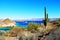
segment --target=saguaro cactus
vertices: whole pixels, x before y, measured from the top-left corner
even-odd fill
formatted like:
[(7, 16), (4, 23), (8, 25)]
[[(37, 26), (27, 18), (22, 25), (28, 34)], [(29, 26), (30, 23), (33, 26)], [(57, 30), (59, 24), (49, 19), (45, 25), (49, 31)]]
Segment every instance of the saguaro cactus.
[(46, 13), (46, 7), (44, 7), (44, 11), (45, 19), (45, 21), (47, 16)]
[(44, 7), (44, 14), (45, 16), (44, 25), (47, 26), (48, 18), (48, 14), (46, 12), (46, 7)]

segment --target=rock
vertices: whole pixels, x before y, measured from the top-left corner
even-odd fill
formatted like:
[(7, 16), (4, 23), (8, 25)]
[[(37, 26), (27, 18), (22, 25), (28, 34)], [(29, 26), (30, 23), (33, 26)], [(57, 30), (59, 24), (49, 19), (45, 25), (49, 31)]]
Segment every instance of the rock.
[(33, 35), (32, 38), (32, 40), (38, 40), (38, 36), (37, 35)]
[(0, 40), (5, 40), (5, 38), (1, 36), (0, 35)]
[(7, 19), (4, 20), (0, 22), (0, 26), (2, 27), (11, 26), (15, 26), (15, 22), (7, 18)]
[(20, 35), (19, 40), (26, 40), (26, 37), (25, 36), (21, 36)]
[(46, 36), (45, 40), (60, 40), (60, 28), (57, 29), (49, 34), (50, 35)]

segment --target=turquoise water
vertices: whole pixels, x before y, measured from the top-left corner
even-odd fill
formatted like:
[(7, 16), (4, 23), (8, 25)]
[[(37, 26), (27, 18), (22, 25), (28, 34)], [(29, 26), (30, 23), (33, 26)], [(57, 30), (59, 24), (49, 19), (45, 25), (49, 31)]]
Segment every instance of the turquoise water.
[(6, 31), (12, 29), (12, 27), (0, 27), (0, 30), (2, 30)]

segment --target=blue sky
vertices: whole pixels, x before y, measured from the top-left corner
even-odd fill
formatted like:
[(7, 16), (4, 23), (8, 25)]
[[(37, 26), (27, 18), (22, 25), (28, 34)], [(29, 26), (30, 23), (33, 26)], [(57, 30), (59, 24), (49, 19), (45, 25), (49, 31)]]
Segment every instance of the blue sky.
[(22, 19), (26, 19), (39, 18), (43, 18), (44, 16), (44, 6), (46, 6), (48, 15), (49, 15), (49, 18), (59, 18), (60, 16), (60, 0), (0, 0), (0, 19), (10, 18), (11, 19), (20, 19), (18, 20)]

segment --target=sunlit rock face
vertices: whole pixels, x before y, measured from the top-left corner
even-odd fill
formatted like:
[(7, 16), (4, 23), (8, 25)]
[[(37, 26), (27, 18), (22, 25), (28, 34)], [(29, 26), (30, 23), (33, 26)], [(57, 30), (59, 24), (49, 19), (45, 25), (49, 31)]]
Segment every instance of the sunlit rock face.
[(2, 27), (11, 26), (15, 26), (15, 22), (7, 18), (7, 19), (0, 21), (0, 26)]

